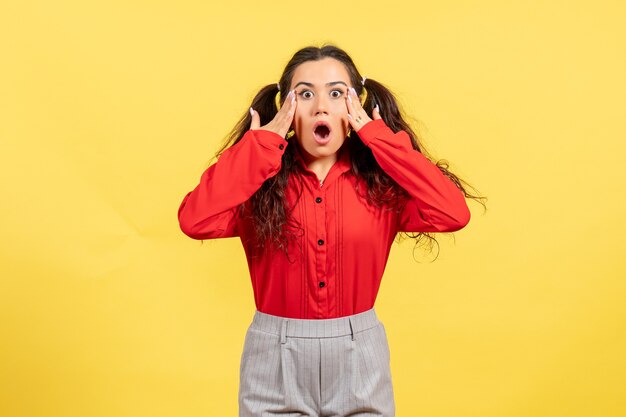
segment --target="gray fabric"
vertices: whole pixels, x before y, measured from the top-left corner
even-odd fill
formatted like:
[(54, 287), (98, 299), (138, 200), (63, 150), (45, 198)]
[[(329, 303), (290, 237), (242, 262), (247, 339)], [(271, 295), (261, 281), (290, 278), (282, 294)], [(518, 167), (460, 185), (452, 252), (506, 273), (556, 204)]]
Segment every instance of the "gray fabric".
[(364, 416), (395, 417), (395, 406), (390, 367), (390, 353), (384, 326), (372, 308), (368, 311), (340, 318), (314, 320), (285, 318), (256, 312), (246, 334), (240, 368), (239, 403), (239, 417), (298, 416), (323, 417)]

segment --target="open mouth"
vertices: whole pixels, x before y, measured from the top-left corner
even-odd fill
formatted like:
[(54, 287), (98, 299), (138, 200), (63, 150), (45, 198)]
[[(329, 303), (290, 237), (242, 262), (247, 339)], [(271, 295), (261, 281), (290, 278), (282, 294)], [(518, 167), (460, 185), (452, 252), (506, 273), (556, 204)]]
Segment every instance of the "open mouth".
[(327, 141), (330, 137), (331, 129), (329, 124), (325, 122), (321, 121), (315, 123), (313, 130), (316, 140), (321, 141)]

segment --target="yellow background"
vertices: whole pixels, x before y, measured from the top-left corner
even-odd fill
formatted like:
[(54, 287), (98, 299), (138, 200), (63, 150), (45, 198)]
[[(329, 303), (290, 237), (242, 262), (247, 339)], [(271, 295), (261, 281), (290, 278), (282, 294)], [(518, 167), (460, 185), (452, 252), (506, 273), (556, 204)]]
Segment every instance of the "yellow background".
[(622, 1), (543, 1), (329, 2), (228, 2), (227, 6), (197, 1), (5, 1), (0, 8), (0, 195), (0, 327), (0, 416), (90, 417), (236, 416), (239, 362), (245, 332), (255, 308), (244, 254), (238, 238), (196, 242), (179, 231), (176, 213), (184, 194), (193, 189), (220, 143), (261, 87), (277, 80), (288, 59), (300, 47), (331, 42), (349, 51), (362, 74), (390, 85), (434, 156), (450, 160), (451, 169), (489, 198), (487, 212), (471, 200), (472, 222), (453, 236), (440, 234), (441, 254), (433, 264), (408, 241), (394, 245), (375, 308), (388, 331), (398, 417), (623, 417), (626, 413), (626, 168), (626, 12)]

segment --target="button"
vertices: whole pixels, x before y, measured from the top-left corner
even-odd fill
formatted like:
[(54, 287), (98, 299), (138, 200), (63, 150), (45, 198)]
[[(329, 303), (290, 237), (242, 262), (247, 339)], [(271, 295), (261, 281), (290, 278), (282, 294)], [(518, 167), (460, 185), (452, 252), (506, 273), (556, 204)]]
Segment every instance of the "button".
[(321, 281), (319, 283), (319, 287), (322, 288), (325, 286), (325, 282)]
[(282, 144), (280, 144), (279, 147), (279, 149), (282, 149), (280, 150), (284, 149), (284, 145)]
[(321, 203), (322, 202), (322, 198), (318, 197), (317, 197), (315, 201), (318, 203)]
[(320, 239), (318, 241), (318, 245), (323, 245), (324, 244), (324, 240)]

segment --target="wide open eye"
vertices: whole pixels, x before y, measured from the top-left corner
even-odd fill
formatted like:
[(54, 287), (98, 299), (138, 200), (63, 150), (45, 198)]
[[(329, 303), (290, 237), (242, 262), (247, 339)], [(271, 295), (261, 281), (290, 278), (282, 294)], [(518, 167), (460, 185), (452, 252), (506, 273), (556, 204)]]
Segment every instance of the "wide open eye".
[[(338, 98), (342, 96), (343, 95), (343, 91), (339, 89), (336, 89), (331, 91), (331, 96), (335, 97), (333, 98)], [(333, 93), (337, 93), (338, 94), (333, 94)]]
[[(300, 96), (306, 99), (311, 98), (311, 96), (312, 92), (309, 90), (304, 90), (299, 93)], [(308, 93), (309, 93), (309, 96), (306, 96), (304, 95)]]

